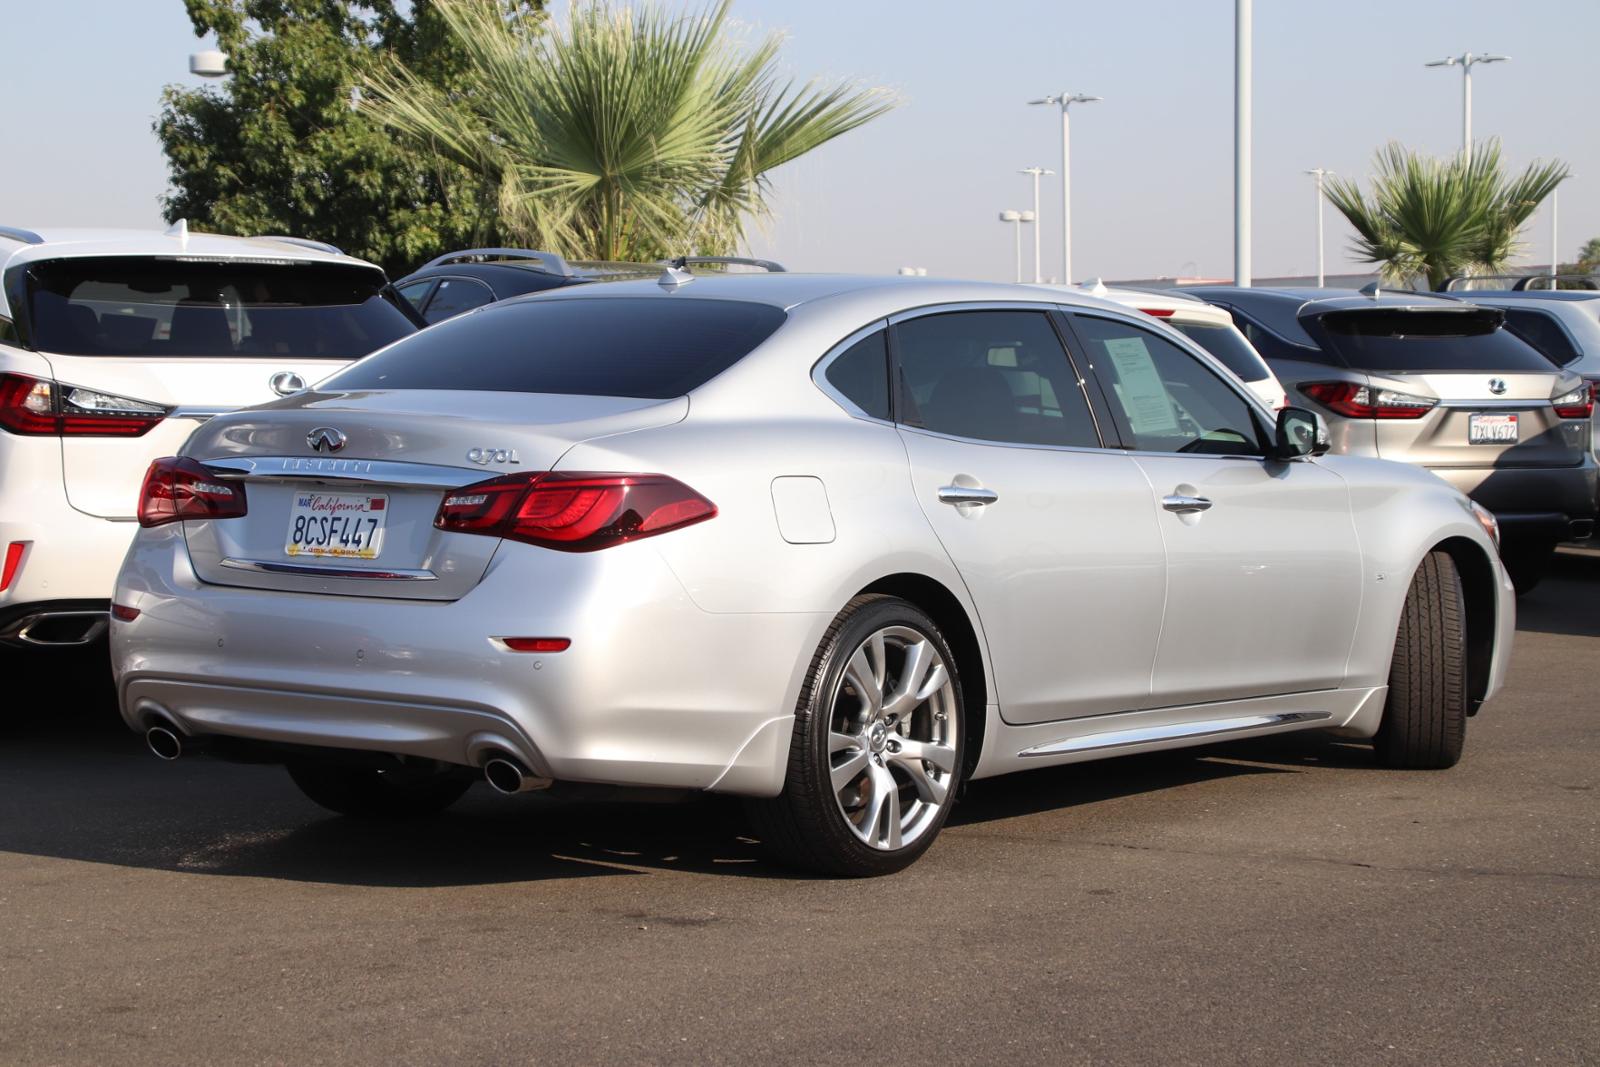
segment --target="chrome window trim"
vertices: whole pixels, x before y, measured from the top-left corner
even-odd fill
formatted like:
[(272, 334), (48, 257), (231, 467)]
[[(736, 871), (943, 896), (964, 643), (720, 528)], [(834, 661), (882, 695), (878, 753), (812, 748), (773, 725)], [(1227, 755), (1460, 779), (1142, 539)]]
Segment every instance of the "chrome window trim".
[(384, 568), (362, 568), (251, 560), (228, 557), (219, 561), (221, 567), (258, 573), (283, 574), (339, 579), (390, 581), (435, 581), (438, 576), (431, 571), (418, 569)]
[[(851, 333), (828, 349), (812, 366), (811, 378), (815, 386), (853, 418), (877, 425), (894, 426), (892, 419), (882, 419), (867, 413), (836, 389), (826, 378), (826, 371), (836, 359), (856, 344), (877, 332), (887, 332), (890, 319), (875, 320)], [(885, 337), (885, 348), (887, 354), (887, 337)]]
[(1047, 300), (1018, 301), (962, 301), (925, 305), (895, 313), (887, 317), (888, 324), (892, 326), (901, 322), (937, 314), (966, 311), (1001, 310), (1050, 312), (1063, 309), (1070, 310), (1076, 305), (1064, 305)]
[(265, 457), (223, 457), (200, 459), (201, 463), (219, 477), (253, 480), (302, 481), (337, 483), (357, 483), (447, 489), (453, 489), (486, 479), (487, 473), (481, 469), (407, 463), (392, 461), (291, 456), (269, 456)]

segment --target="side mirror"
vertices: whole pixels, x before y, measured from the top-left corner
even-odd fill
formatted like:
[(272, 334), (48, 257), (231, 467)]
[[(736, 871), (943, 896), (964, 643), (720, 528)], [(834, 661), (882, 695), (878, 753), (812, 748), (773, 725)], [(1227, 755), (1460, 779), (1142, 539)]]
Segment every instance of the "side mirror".
[(1277, 417), (1273, 458), (1284, 461), (1310, 456), (1319, 456), (1329, 451), (1331, 441), (1326, 426), (1319, 414), (1306, 409), (1287, 406), (1279, 410)]

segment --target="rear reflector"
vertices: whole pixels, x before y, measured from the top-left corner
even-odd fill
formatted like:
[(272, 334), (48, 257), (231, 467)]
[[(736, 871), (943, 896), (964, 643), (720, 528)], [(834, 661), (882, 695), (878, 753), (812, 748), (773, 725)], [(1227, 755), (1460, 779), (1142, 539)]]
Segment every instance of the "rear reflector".
[(0, 592), (7, 590), (11, 585), (19, 567), (27, 542), (16, 541), (9, 544), (6, 551), (3, 564), (0, 568)]
[(159, 405), (19, 374), (0, 374), (0, 427), (12, 433), (27, 436), (88, 436), (135, 437), (143, 435), (165, 418), (167, 409)]
[(142, 485), (138, 509), (140, 526), (152, 527), (186, 519), (218, 519), (244, 516), (248, 510), (243, 484), (223, 482), (195, 460), (178, 457), (165, 457), (152, 462)]
[(1600, 387), (1593, 383), (1585, 382), (1582, 386), (1552, 400), (1552, 404), (1558, 417), (1572, 419), (1589, 419), (1593, 414), (1596, 390)]
[(125, 605), (113, 603), (111, 607), (111, 614), (114, 619), (124, 622), (130, 622), (135, 620), (140, 614), (140, 609)]
[(663, 475), (592, 473), (541, 472), (508, 475), (469, 485), (445, 495), (434, 523), (440, 530), (496, 536), (565, 551), (591, 551), (661, 533), (715, 517), (716, 505), (683, 484)]
[(571, 644), (571, 640), (567, 638), (529, 637), (508, 637), (496, 639), (509, 651), (528, 653), (557, 653), (567, 650)]
[(1382, 389), (1376, 389), (1350, 382), (1334, 381), (1301, 384), (1300, 389), (1304, 394), (1338, 414), (1353, 418), (1396, 419), (1415, 419), (1425, 415), (1437, 405), (1437, 399)]

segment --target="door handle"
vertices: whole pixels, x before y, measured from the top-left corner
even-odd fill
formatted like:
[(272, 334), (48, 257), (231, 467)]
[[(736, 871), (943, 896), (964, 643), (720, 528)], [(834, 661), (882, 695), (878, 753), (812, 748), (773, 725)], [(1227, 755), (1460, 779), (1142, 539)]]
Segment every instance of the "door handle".
[(938, 499), (942, 503), (954, 506), (967, 505), (986, 505), (994, 503), (998, 500), (998, 493), (990, 489), (961, 486), (948, 485), (938, 488)]
[(1206, 497), (1177, 494), (1171, 494), (1164, 497), (1162, 503), (1165, 510), (1179, 514), (1203, 512), (1210, 509), (1213, 505), (1212, 501)]

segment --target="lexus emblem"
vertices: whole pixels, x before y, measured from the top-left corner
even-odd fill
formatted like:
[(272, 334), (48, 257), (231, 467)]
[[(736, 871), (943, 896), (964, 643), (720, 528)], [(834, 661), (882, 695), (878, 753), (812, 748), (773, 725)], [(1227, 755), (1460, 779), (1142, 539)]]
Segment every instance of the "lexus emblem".
[(284, 371), (273, 374), (269, 379), (269, 386), (278, 396), (288, 396), (304, 390), (306, 386), (305, 380), (297, 373)]
[(318, 427), (309, 432), (306, 437), (307, 443), (316, 452), (336, 452), (342, 449), (347, 442), (346, 435), (338, 429), (327, 427)]
[(1491, 393), (1498, 396), (1506, 393), (1508, 388), (1507, 384), (1503, 378), (1491, 378), (1488, 383), (1488, 387)]

